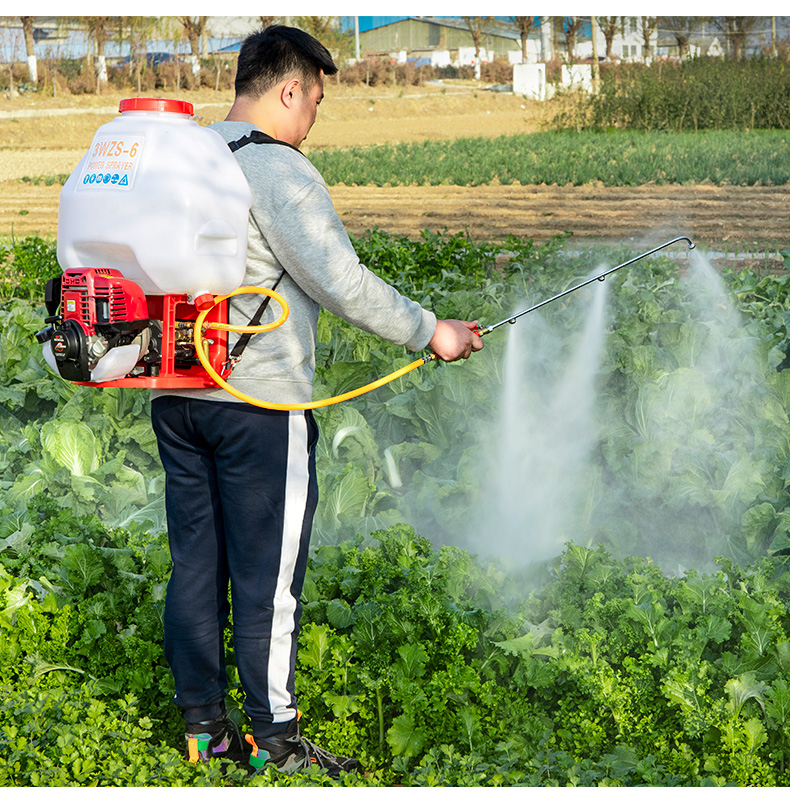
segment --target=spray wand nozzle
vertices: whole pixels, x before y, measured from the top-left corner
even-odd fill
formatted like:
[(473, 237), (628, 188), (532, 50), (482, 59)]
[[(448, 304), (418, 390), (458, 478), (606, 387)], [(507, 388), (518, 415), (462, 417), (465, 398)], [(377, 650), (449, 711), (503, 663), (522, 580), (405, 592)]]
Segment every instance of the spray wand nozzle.
[(681, 240), (686, 241), (690, 250), (695, 248), (695, 243), (689, 238), (685, 236), (679, 236), (610, 269), (562, 292), (554, 295), (493, 325), (481, 326), (475, 331), (480, 337), (505, 324), (515, 324), (517, 319), (571, 293), (596, 281), (603, 282), (607, 276), (625, 267)]

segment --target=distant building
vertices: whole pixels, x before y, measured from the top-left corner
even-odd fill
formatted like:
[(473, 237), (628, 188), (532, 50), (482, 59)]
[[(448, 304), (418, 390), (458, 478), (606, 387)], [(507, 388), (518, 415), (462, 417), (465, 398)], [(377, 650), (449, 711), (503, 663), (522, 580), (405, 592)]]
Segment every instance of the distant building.
[[(717, 36), (703, 35), (691, 36), (689, 40), (687, 56), (691, 57), (696, 56), (723, 57), (725, 53), (725, 50)], [(675, 38), (670, 36), (662, 36), (657, 43), (657, 55), (660, 57), (679, 58), (681, 54), (680, 49)]]
[[(408, 17), (394, 18), (383, 24), (365, 29), (360, 21), (360, 52), (363, 57), (392, 57), (403, 59), (405, 52), (410, 58), (423, 59), (436, 65), (451, 63), (455, 65), (471, 65), (474, 58), (474, 44), (470, 30), (462, 19), (443, 17)], [(521, 46), (520, 34), (517, 26), (502, 20), (495, 20), (484, 26), (480, 44), (480, 57), (483, 64), (496, 58), (511, 59), (517, 54), (520, 60)], [(536, 54), (539, 50), (539, 38), (536, 30), (531, 40), (531, 48)]]
[[(471, 32), (464, 20), (458, 17), (359, 17), (361, 56), (389, 56), (402, 60), (406, 57), (425, 58), (435, 65), (437, 52), (449, 52), (453, 65), (469, 65), (474, 49)], [(583, 18), (584, 23), (577, 34), (573, 53), (568, 53), (564, 30), (552, 31), (555, 17), (535, 17), (534, 26), (527, 40), (526, 63), (546, 62), (556, 56), (565, 63), (592, 58), (592, 43), (590, 18)], [(508, 18), (496, 18), (484, 28), (480, 48), (482, 63), (501, 57), (513, 65), (522, 61), (521, 35), (517, 26)], [(650, 45), (646, 53), (641, 17), (620, 17), (612, 43), (612, 57), (618, 60), (639, 61), (656, 55), (657, 36), (655, 32), (650, 35)], [(596, 33), (597, 54), (602, 60), (606, 53), (606, 42), (603, 33), (603, 24), (599, 16)], [(378, 24), (371, 24), (369, 20), (381, 20)], [(555, 43), (559, 50), (551, 51)]]

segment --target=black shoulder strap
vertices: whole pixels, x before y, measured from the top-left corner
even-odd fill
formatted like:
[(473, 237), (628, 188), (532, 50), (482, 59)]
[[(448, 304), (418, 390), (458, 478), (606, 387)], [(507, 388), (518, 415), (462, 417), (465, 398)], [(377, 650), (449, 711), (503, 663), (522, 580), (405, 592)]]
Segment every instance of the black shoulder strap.
[(228, 146), (233, 153), (249, 143), (262, 144), (278, 144), (292, 149), (300, 154), (304, 155), (298, 148), (284, 141), (278, 140), (266, 134), (259, 130), (253, 130), (245, 136), (237, 140), (229, 142)]
[[(250, 333), (242, 333), (227, 357), (233, 364), (237, 363), (250, 340), (253, 335)], [(259, 325), (264, 312), (269, 304), (271, 299), (271, 295), (266, 295), (248, 324), (248, 326), (254, 326)], [(286, 271), (283, 270), (271, 288), (274, 292), (281, 281)]]

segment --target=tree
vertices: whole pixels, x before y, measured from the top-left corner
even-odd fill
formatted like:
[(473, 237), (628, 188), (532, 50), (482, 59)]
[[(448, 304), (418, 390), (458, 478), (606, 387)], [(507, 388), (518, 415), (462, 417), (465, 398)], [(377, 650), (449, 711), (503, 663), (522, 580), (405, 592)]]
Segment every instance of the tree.
[[(340, 31), (337, 23), (339, 18), (330, 16), (300, 16), (295, 19), (297, 26), (317, 39), (327, 48), (338, 66), (340, 65), (341, 61), (349, 57), (354, 45), (352, 33)], [(337, 84), (341, 83), (339, 70), (336, 75)]]
[(0, 48), (4, 54), (3, 60), (7, 63), (9, 80), (9, 86), (8, 99), (13, 100), (17, 94), (15, 87), (14, 76), (14, 65), (19, 59), (19, 47), (18, 38), (13, 30), (3, 26), (0, 30)]
[(28, 77), (30, 82), (35, 85), (38, 81), (37, 63), (34, 46), (33, 26), (35, 17), (29, 16), (20, 16), (24, 37), (27, 57), (28, 69)]
[(600, 25), (605, 41), (606, 52), (605, 56), (608, 61), (611, 61), (613, 56), (613, 42), (621, 18), (617, 16), (599, 16)]
[(297, 25), (329, 48), (325, 42), (331, 36), (333, 17), (329, 16), (301, 16), (297, 18)]
[(564, 18), (564, 32), (569, 64), (573, 64), (577, 36), (583, 25), (583, 17), (572, 16)]
[(744, 17), (726, 16), (724, 17), (714, 17), (712, 20), (714, 26), (724, 33), (727, 45), (728, 52), (734, 59), (740, 59), (744, 53), (746, 39), (748, 34), (758, 21), (758, 17)]
[(659, 25), (670, 33), (675, 38), (678, 48), (680, 57), (682, 58), (688, 55), (690, 38), (697, 29), (698, 17), (659, 17)]
[(141, 78), (146, 59), (146, 43), (150, 39), (158, 21), (158, 17), (145, 17), (135, 16), (133, 17), (117, 17), (116, 38), (120, 44), (128, 43), (130, 49), (129, 62), (130, 73), (135, 72), (138, 96), (141, 91)]
[(641, 18), (641, 22), (643, 41), (643, 59), (647, 62), (650, 56), (651, 48), (651, 40), (657, 29), (658, 17), (642, 16)]
[(196, 77), (200, 72), (200, 39), (203, 34), (207, 18), (206, 16), (192, 17), (188, 16), (184, 16), (180, 18), (190, 44), (191, 53), (190, 58), (193, 73)]
[(85, 18), (88, 31), (94, 41), (95, 52), (97, 59), (96, 65), (97, 87), (97, 93), (101, 93), (101, 85), (108, 83), (108, 76), (105, 53), (105, 47), (106, 43), (109, 38), (109, 25), (111, 18), (106, 16), (92, 16)]
[(530, 32), (534, 29), (535, 18), (531, 16), (514, 16), (516, 17), (509, 17), (519, 30), (521, 43), (522, 57), (522, 62), (527, 62), (527, 43)]
[(552, 54), (554, 58), (559, 59), (561, 50), (560, 45), (560, 35), (562, 31), (563, 23), (563, 16), (550, 16), (551, 22)]
[(776, 17), (771, 15), (771, 53), (772, 57), (776, 58), (778, 54), (778, 50), (776, 40)]
[(472, 37), (473, 43), (475, 50), (475, 78), (479, 80), (481, 78), (480, 47), (485, 26), (491, 21), (492, 17), (488, 16), (463, 16), (462, 18), (466, 24)]
[(600, 88), (600, 72), (598, 56), (597, 39), (597, 18), (591, 15), (590, 19), (592, 54), (592, 77), (593, 91), (597, 94)]
[(340, 31), (337, 24), (338, 18), (330, 16), (299, 16), (296, 21), (297, 26), (317, 39), (329, 50), (334, 60), (339, 60), (349, 55), (353, 43), (351, 34)]
[[(157, 38), (161, 38), (172, 44), (173, 54), (174, 78), (174, 82), (173, 86), (178, 93), (181, 88), (181, 82), (182, 58), (180, 54), (182, 49), (182, 45), (186, 38), (186, 32), (180, 18), (175, 16), (164, 16), (159, 18), (157, 25)], [(169, 88), (169, 84), (165, 80), (164, 87)]]
[(260, 16), (261, 24), (263, 30), (273, 24), (277, 18), (276, 16)]

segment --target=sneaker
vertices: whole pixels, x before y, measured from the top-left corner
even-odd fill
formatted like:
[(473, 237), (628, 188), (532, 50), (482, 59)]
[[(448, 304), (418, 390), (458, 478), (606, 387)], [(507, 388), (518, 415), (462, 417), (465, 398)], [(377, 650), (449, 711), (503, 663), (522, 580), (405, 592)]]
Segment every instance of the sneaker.
[(191, 763), (204, 763), (213, 758), (226, 758), (242, 765), (247, 765), (250, 754), (250, 747), (242, 738), (237, 725), (225, 715), (214, 720), (206, 722), (187, 724), (187, 730), (185, 735), (186, 745), (186, 756)]
[(296, 719), (294, 719), (285, 733), (273, 735), (257, 744), (251, 733), (245, 736), (252, 750), (248, 763), (255, 769), (270, 765), (277, 770), (288, 774), (314, 767), (324, 770), (331, 777), (338, 777), (341, 772), (360, 772), (361, 766), (357, 759), (333, 755), (301, 737)]

